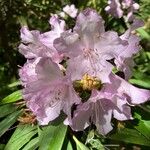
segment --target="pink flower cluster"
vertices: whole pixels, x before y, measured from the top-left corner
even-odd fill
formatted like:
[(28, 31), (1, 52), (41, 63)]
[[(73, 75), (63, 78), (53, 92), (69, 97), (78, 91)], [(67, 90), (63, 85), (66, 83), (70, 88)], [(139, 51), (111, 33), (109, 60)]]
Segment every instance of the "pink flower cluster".
[[(59, 19), (57, 15), (52, 16), (49, 22), (51, 26), (51, 30), (45, 33), (41, 33), (36, 30), (31, 31), (26, 27), (21, 28), (21, 39), (22, 41), (19, 47), (19, 51), (27, 58), (27, 61), (23, 67), (19, 70), (20, 79), (24, 87), (23, 92), (23, 96), (27, 103), (27, 107), (35, 114), (40, 125), (46, 125), (58, 117), (62, 113), (66, 113), (66, 119), (64, 123), (70, 126), (74, 131), (81, 131), (83, 130), (92, 124), (95, 124), (100, 134), (106, 134), (112, 130), (111, 118), (115, 118), (118, 120), (127, 120), (132, 118), (130, 106), (133, 105), (137, 105), (146, 101), (150, 98), (150, 91), (135, 87), (126, 81), (131, 77), (133, 63), (132, 56), (138, 52), (140, 48), (139, 43), (139, 37), (130, 33), (140, 24), (137, 20), (124, 34), (120, 36), (114, 31), (105, 31), (104, 20), (97, 13), (97, 12), (91, 9), (85, 9), (77, 17), (75, 28), (66, 30), (66, 25), (64, 21)], [(114, 68), (124, 74), (124, 79), (113, 72)], [(89, 99), (80, 95), (84, 92), (90, 93)]]
[(134, 21), (132, 20), (136, 17), (134, 17), (134, 13), (137, 12), (138, 8), (139, 10), (139, 4), (134, 2), (134, 0), (108, 0), (108, 5), (105, 9), (105, 11), (109, 13), (113, 16), (117, 18), (125, 17), (125, 21)]

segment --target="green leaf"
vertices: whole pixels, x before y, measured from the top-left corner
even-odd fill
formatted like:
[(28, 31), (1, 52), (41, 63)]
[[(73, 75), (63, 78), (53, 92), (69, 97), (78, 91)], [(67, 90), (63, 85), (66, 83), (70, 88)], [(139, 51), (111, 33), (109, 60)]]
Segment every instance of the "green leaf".
[(0, 104), (3, 104), (15, 102), (22, 99), (22, 95), (21, 90), (17, 90), (19, 91), (16, 91), (6, 97), (0, 101)]
[(73, 150), (73, 148), (71, 142), (69, 141), (67, 145), (67, 150)]
[(17, 108), (13, 105), (11, 104), (8, 104), (0, 106), (0, 118), (4, 117), (9, 114), (15, 111), (16, 109)]
[(137, 30), (139, 34), (140, 34), (142, 38), (150, 40), (148, 39), (150, 39), (150, 35), (143, 29), (145, 28), (140, 28), (138, 29)]
[[(135, 78), (130, 79), (129, 82), (133, 84), (137, 85), (141, 87), (148, 88), (150, 88), (150, 76), (149, 76), (146, 74), (142, 72), (138, 71), (135, 70), (133, 73), (133, 77)], [(147, 58), (142, 58), (145, 59)], [(144, 55), (144, 52), (143, 53)]]
[(73, 138), (76, 144), (77, 148), (77, 150), (90, 150), (82, 143), (74, 136), (73, 137)]
[[(20, 150), (25, 144), (29, 142), (32, 137), (36, 134), (37, 134), (37, 128), (36, 126), (26, 125), (19, 125), (11, 137), (6, 146), (4, 150)], [(36, 141), (31, 141), (34, 142)]]
[(39, 138), (40, 137), (37, 137), (28, 142), (22, 150), (36, 150), (38, 148)]
[(44, 127), (43, 126), (43, 131), (40, 130), (39, 134), (40, 132), (39, 146), (39, 150), (44, 150), (42, 149), (47, 150), (48, 150), (49, 145), (48, 145), (52, 138), (56, 129), (56, 127), (54, 126), (49, 126), (51, 125)]
[(129, 82), (133, 84), (138, 85), (138, 86), (146, 88), (150, 88), (150, 80), (148, 80), (150, 79), (146, 80), (146, 77), (145, 80), (135, 79), (130, 79)]
[(135, 117), (139, 119), (139, 122), (137, 126), (134, 126), (135, 130), (136, 129), (144, 136), (150, 141), (150, 121), (144, 120), (141, 119), (141, 116), (135, 113)]
[(53, 149), (54, 150), (61, 150), (63, 144), (66, 134), (67, 130), (67, 126), (66, 126), (63, 124), (62, 124), (59, 126), (58, 127), (55, 132), (53, 137), (49, 144), (49, 150)]
[(92, 149), (101, 150), (105, 150), (105, 149), (100, 140), (100, 138), (95, 138), (98, 136), (95, 136), (95, 131), (94, 130), (90, 130), (87, 137), (86, 142), (85, 144), (88, 145), (89, 148)]
[(21, 112), (22, 111), (15, 111), (15, 112), (9, 115), (3, 120), (0, 122), (0, 136), (2, 136), (9, 128), (10, 127), (15, 123), (17, 119)]
[(15, 81), (17, 82), (14, 82), (8, 85), (9, 88), (15, 87), (22, 84), (21, 83), (20, 81)]
[(44, 128), (43, 132), (41, 134), (39, 144), (40, 145), (39, 150), (61, 150), (61, 149), (63, 145), (64, 140), (66, 135), (67, 130), (67, 126), (66, 126), (62, 123), (58, 125), (50, 125)]
[(147, 121), (141, 120), (138, 125), (139, 126), (135, 126), (136, 129), (148, 139), (149, 139), (150, 142), (150, 121)]
[(91, 148), (99, 150), (100, 149), (101, 150), (105, 150), (104, 146), (102, 144), (99, 139), (91, 139), (88, 143), (88, 145), (89, 143)]
[(41, 136), (42, 130), (39, 125), (38, 127), (37, 125), (38, 135)]
[(141, 145), (150, 146), (150, 140), (149, 140), (139, 132), (137, 131), (138, 130), (125, 128), (120, 130), (116, 133), (111, 135), (109, 138), (114, 140), (121, 141), (128, 143), (138, 144)]

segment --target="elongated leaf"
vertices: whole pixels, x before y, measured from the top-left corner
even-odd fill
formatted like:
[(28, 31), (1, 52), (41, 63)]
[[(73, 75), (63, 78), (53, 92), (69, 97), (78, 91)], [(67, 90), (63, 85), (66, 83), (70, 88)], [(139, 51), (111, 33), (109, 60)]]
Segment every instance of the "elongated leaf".
[(136, 85), (146, 88), (150, 88), (150, 80), (146, 80), (145, 78), (145, 80), (135, 79), (130, 79), (129, 82)]
[(15, 81), (17, 82), (14, 82), (8, 85), (9, 89), (10, 88), (17, 86), (22, 84), (21, 83), (20, 81)]
[(40, 142), (40, 143), (39, 146), (40, 144), (39, 150), (61, 150), (61, 148), (62, 148), (65, 137), (66, 136), (67, 126), (66, 126), (62, 123), (56, 126), (57, 125), (50, 125), (46, 127), (41, 135)]
[(77, 150), (90, 150), (82, 143), (74, 136), (73, 137), (73, 138), (76, 144), (77, 148)]
[(2, 136), (9, 128), (10, 127), (15, 123), (17, 119), (21, 112), (22, 111), (15, 111), (15, 112), (9, 115), (3, 120), (0, 122), (0, 136)]
[(3, 104), (15, 102), (22, 99), (22, 95), (21, 90), (17, 90), (19, 91), (16, 91), (6, 97), (0, 101), (0, 104)]
[(38, 134), (39, 138), (41, 136), (42, 130), (39, 126), (37, 126)]
[(16, 109), (14, 105), (10, 104), (6, 104), (1, 106), (0, 107), (0, 118), (4, 117), (9, 114), (15, 111)]
[(135, 130), (136, 129), (150, 141), (150, 121), (144, 120), (142, 120), (140, 115), (135, 113), (135, 117), (139, 119), (139, 122), (137, 126), (134, 126)]
[(140, 34), (142, 38), (150, 40), (148, 39), (150, 39), (150, 35), (142, 28), (138, 28), (140, 29), (137, 29), (138, 33)]
[(149, 140), (139, 132), (137, 130), (125, 128), (121, 130), (117, 132), (117, 133), (110, 136), (111, 139), (121, 141), (128, 143), (138, 144), (141, 145), (150, 146), (150, 140)]
[(56, 129), (53, 137), (49, 144), (49, 150), (53, 149), (54, 150), (61, 150), (63, 144), (66, 134), (67, 130), (67, 126), (63, 125), (65, 124), (60, 124), (57, 129)]
[(7, 144), (5, 148), (5, 150), (20, 150), (25, 144), (29, 142), (32, 137), (36, 134), (37, 134), (37, 128), (35, 125), (34, 127), (30, 125), (19, 125), (15, 131)]
[[(148, 88), (150, 88), (150, 76), (147, 75), (143, 73), (138, 71), (134, 71), (133, 74), (134, 78), (130, 79), (129, 82), (133, 84), (137, 85), (141, 87)], [(142, 59), (147, 59), (145, 58), (144, 58)], [(146, 55), (145, 57), (147, 57)]]
[(67, 150), (73, 150), (73, 148), (71, 142), (69, 141), (67, 145)]
[(28, 142), (26, 146), (25, 144), (25, 147), (21, 150), (36, 150), (38, 148), (39, 138), (40, 137), (37, 137), (35, 138), (30, 141), (29, 140), (29, 144)]
[(39, 146), (39, 150), (46, 149), (44, 150), (48, 150), (49, 146), (50, 145), (48, 145), (51, 140), (53, 137), (54, 133), (56, 129), (56, 127), (54, 126), (49, 126), (51, 125), (48, 126), (43, 128), (43, 131), (40, 130), (40, 135)]
[(150, 141), (150, 121), (147, 121), (141, 120), (138, 125), (139, 126), (135, 126), (136, 129)]

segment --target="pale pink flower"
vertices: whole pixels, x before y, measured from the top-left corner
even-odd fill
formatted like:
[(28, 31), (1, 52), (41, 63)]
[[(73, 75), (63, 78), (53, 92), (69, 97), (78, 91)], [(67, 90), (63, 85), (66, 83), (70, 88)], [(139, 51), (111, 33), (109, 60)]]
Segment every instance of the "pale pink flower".
[(66, 5), (63, 9), (63, 11), (71, 17), (74, 18), (77, 16), (78, 10), (73, 3), (72, 5), (68, 6), (70, 5)]
[(113, 128), (111, 122), (111, 120), (113, 117), (121, 121), (132, 119), (130, 105), (137, 105), (143, 103), (149, 99), (150, 97), (150, 91), (142, 89), (137, 88), (133, 86), (126, 81), (115, 75), (111, 74), (110, 77), (110, 81), (112, 82), (103, 85), (102, 89), (100, 91), (96, 90), (93, 90), (91, 96), (88, 101), (83, 103), (78, 106), (77, 106), (76, 110), (75, 110), (72, 118), (70, 117), (69, 116), (67, 120), (65, 120), (65, 124), (67, 124), (71, 126), (73, 130), (77, 131), (81, 131), (88, 127), (89, 125), (94, 124), (99, 132), (99, 133), (104, 135), (110, 132)]
[(132, 69), (134, 65), (133, 56), (139, 52), (141, 48), (140, 43), (140, 37), (139, 37), (136, 35), (132, 34), (133, 31), (138, 28), (144, 25), (143, 21), (137, 19), (135, 20), (134, 20), (132, 25), (130, 27), (124, 34), (120, 36), (121, 39), (127, 41), (128, 43), (127, 45), (122, 47), (122, 46), (119, 48), (123, 50), (119, 52), (121, 53), (116, 57), (114, 62), (115, 62), (116, 65), (118, 70), (123, 71), (125, 75), (125, 79), (129, 79), (132, 75)]
[[(121, 39), (116, 32), (110, 31), (105, 32), (104, 27), (104, 22), (100, 16), (93, 10), (89, 9), (86, 9), (86, 10), (80, 13), (77, 18), (76, 24), (74, 28), (73, 32), (67, 31), (63, 33), (62, 33), (61, 37), (55, 40), (54, 43), (55, 48), (57, 49), (60, 54), (63, 54), (71, 59), (68, 62), (68, 74), (70, 71), (73, 77), (74, 75), (73, 80), (78, 79), (79, 79), (86, 73), (87, 73), (92, 76), (95, 76), (99, 78), (104, 82), (108, 82), (108, 76), (110, 73), (112, 69), (113, 65), (106, 61), (118, 56), (120, 52), (120, 51), (123, 51), (117, 47), (126, 46), (127, 42)], [(74, 66), (77, 65), (78, 67)]]
[[(73, 88), (73, 86), (71, 81), (68, 76), (63, 76), (63, 74), (60, 70), (57, 64), (53, 62), (50, 58), (41, 58), (37, 64), (32, 68), (26, 66), (28, 65), (26, 65), (21, 69), (24, 69), (29, 72), (25, 73), (27, 74), (20, 73), (21, 79), (24, 83), (25, 87), (23, 90), (23, 96), (27, 103), (28, 108), (32, 111), (41, 125), (46, 125), (51, 121), (52, 121), (60, 115), (61, 111), (62, 111), (68, 115), (72, 114), (71, 113), (71, 108), (74, 103), (76, 104), (80, 102), (80, 99)], [(31, 65), (33, 64), (27, 64), (29, 65), (27, 66)], [(30, 70), (33, 69), (32, 71)]]
[(118, 0), (108, 0), (108, 5), (105, 9), (105, 11), (109, 13), (115, 17), (120, 18), (123, 16), (123, 11), (121, 7), (120, 1)]
[(139, 10), (139, 6), (138, 4), (133, 1), (135, 0), (108, 0), (108, 5), (105, 9), (105, 11), (112, 15), (113, 16), (117, 18), (119, 18), (124, 17), (126, 22), (129, 21), (129, 22), (134, 20), (135, 18), (134, 13), (137, 12), (138, 8)]
[(21, 38), (22, 42), (19, 46), (19, 50), (21, 54), (22, 54), (28, 59), (30, 59), (40, 57), (51, 57), (54, 62), (58, 63), (61, 61), (62, 61), (63, 56), (58, 54), (57, 50), (55, 49), (53, 45), (53, 41), (60, 36), (60, 35), (65, 29), (65, 23), (63, 20), (59, 20), (58, 16), (56, 15), (55, 15), (51, 17), (49, 23), (50, 21), (50, 23), (52, 30), (48, 32), (42, 34), (38, 31), (37, 30), (29, 31), (28, 27), (25, 26), (21, 28)]

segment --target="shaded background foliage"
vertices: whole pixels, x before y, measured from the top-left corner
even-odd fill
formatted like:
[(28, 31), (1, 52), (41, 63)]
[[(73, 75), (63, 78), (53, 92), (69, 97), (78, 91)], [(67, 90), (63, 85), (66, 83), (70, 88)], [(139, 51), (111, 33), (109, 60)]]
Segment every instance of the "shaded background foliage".
[[(104, 10), (105, 6), (107, 5), (106, 0), (0, 0), (0, 98), (3, 99), (7, 95), (21, 87), (9, 85), (18, 79), (18, 68), (24, 64), (26, 60), (18, 51), (18, 46), (20, 42), (20, 31), (21, 26), (27, 24), (30, 29), (37, 29), (41, 31), (48, 31), (50, 27), (48, 23), (49, 18), (51, 13), (56, 13), (61, 12), (63, 7), (67, 4), (75, 4), (77, 8), (82, 9), (89, 7), (96, 9), (103, 17), (105, 20), (107, 29), (113, 29), (121, 33), (125, 30), (125, 25), (122, 20), (115, 19), (107, 15)], [(135, 57), (136, 66), (135, 66), (132, 79), (129, 81), (139, 87), (150, 89), (150, 16), (149, 12), (150, 8), (150, 0), (139, 0), (137, 1), (140, 5), (140, 11), (135, 15), (145, 21), (145, 26), (141, 29), (137, 31), (141, 38), (141, 42), (142, 48), (141, 52), (137, 55)], [(3, 136), (3, 141), (1, 137), (0, 144), (1, 140), (5, 143), (9, 140)], [(69, 26), (73, 26), (73, 22), (70, 22), (69, 18), (68, 18)], [(150, 109), (149, 104), (147, 104), (145, 109)], [(14, 114), (15, 117), (19, 114)], [(11, 135), (11, 131), (8, 135)], [(14, 123), (12, 122), (10, 126)]]

